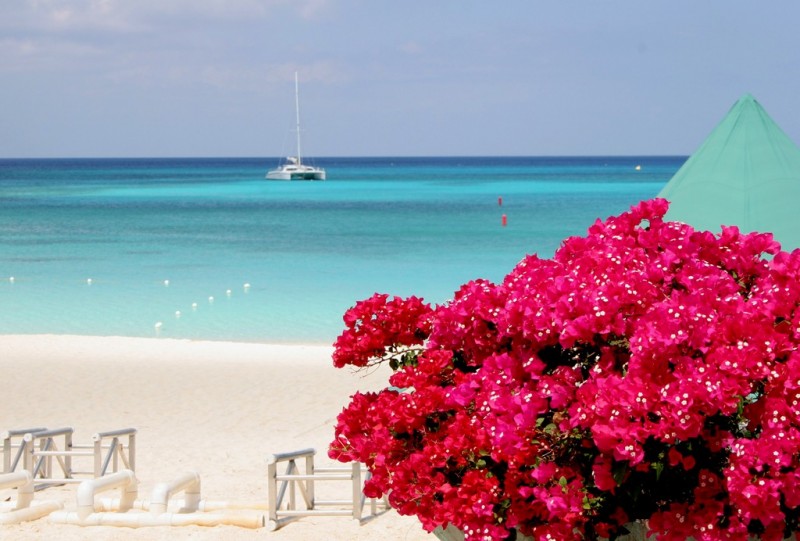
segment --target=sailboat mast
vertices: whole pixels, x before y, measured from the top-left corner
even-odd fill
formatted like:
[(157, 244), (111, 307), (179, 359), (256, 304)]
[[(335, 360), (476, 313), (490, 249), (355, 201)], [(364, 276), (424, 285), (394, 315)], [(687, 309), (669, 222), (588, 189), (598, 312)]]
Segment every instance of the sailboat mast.
[(299, 166), (302, 162), (301, 161), (300, 122), (299, 97), (298, 73), (295, 72), (295, 84), (296, 118), (296, 125), (297, 147), (297, 160)]

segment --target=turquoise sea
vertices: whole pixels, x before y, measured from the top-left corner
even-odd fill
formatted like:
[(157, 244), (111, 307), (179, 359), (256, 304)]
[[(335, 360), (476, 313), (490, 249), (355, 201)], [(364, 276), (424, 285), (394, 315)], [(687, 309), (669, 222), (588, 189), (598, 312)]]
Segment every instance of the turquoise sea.
[(331, 343), (342, 329), (341, 314), (356, 301), (377, 292), (421, 296), (434, 303), (446, 301), (461, 284), (477, 277), (498, 281), (528, 252), (550, 257), (565, 237), (583, 233), (594, 220), (622, 212), (637, 202), (655, 196), (684, 161), (686, 157), (466, 157), (404, 158), (321, 158), (314, 161), (328, 171), (327, 182), (266, 181), (263, 174), (278, 161), (266, 159), (0, 159), (0, 333), (51, 333), (181, 338), (283, 343)]

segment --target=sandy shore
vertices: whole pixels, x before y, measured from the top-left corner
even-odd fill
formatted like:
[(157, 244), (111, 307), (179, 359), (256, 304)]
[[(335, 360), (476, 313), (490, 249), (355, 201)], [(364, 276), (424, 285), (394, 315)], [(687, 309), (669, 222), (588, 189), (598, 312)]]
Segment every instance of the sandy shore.
[[(290, 346), (115, 337), (37, 336), (0, 335), (0, 431), (38, 426), (50, 428), (73, 427), (75, 443), (90, 443), (93, 433), (131, 427), (138, 429), (136, 463), (140, 497), (148, 498), (154, 486), (192, 470), (201, 475), (203, 498), (233, 502), (267, 500), (266, 464), (270, 454), (315, 447), (318, 466), (335, 465), (325, 455), (337, 415), (355, 391), (377, 389), (385, 385), (386, 373), (366, 374), (334, 369), (330, 361), (331, 348), (318, 346)], [(185, 539), (364, 540), (428, 541), (436, 539), (423, 531), (415, 519), (388, 511), (360, 524), (347, 517), (306, 517), (274, 531), (223, 526), (149, 527), (145, 528), (85, 527), (51, 524), (45, 519), (12, 526), (0, 526), (0, 539), (32, 539), (175, 540)], [(67, 508), (74, 508), (76, 484), (37, 492), (36, 499), (63, 501)], [(350, 487), (344, 483), (328, 483), (317, 490), (327, 497), (347, 499)], [(0, 491), (3, 500), (13, 495), (10, 491)]]

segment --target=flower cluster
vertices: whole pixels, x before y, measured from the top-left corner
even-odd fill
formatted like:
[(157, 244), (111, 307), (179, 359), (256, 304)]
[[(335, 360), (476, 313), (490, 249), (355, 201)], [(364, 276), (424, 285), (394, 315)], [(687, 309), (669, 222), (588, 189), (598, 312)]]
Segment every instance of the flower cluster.
[(662, 541), (745, 539), (749, 536), (776, 541), (800, 529), (800, 252), (782, 252), (770, 234), (745, 234), (727, 226), (717, 235), (663, 219), (669, 203), (656, 198), (591, 227), (586, 236), (568, 238), (551, 260), (528, 255), (499, 285), (480, 279), (463, 285), (451, 301), (433, 308), (417, 298), (399, 299), (380, 294), (358, 304), (344, 316), (347, 327), (336, 343), (335, 364), (362, 366), (388, 360), (393, 370), (388, 388), (378, 393), (356, 394), (339, 418), (329, 456), (344, 461), (363, 461), (373, 474), (364, 491), (371, 496), (386, 494), (398, 512), (417, 516), (427, 531), (449, 523), (464, 531), (467, 541), (512, 539), (514, 530), (538, 540), (611, 539), (625, 533), (624, 524), (640, 520)]

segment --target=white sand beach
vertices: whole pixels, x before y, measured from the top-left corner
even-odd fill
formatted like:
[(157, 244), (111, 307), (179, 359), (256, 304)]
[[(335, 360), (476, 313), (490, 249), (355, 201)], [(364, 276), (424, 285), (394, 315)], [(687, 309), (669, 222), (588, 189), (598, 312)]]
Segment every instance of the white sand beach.
[[(333, 369), (330, 346), (295, 346), (113, 337), (87, 337), (52, 335), (0, 335), (0, 431), (40, 426), (50, 428), (73, 427), (75, 443), (89, 443), (93, 433), (131, 427), (137, 429), (136, 469), (140, 497), (148, 499), (154, 486), (191, 470), (200, 473), (203, 498), (235, 502), (267, 501), (267, 459), (272, 454), (312, 447), (317, 449), (317, 466), (335, 465), (325, 454), (338, 413), (356, 390), (378, 389), (386, 384), (386, 372), (368, 373)], [(0, 526), (0, 539), (195, 540), (214, 539), (237, 540), (383, 540), (416, 541), (436, 539), (423, 531), (414, 517), (402, 517), (390, 510), (360, 524), (348, 517), (305, 517), (272, 532), (267, 528), (251, 529), (228, 526), (203, 527), (199, 526), (126, 528), (105, 526), (87, 527), (53, 524), (44, 519), (11, 526)], [(77, 484), (37, 491), (36, 500), (61, 500), (67, 508), (74, 508)], [(326, 496), (343, 500), (350, 495), (348, 483), (325, 483)], [(13, 496), (12, 491), (0, 491), (3, 499)]]

